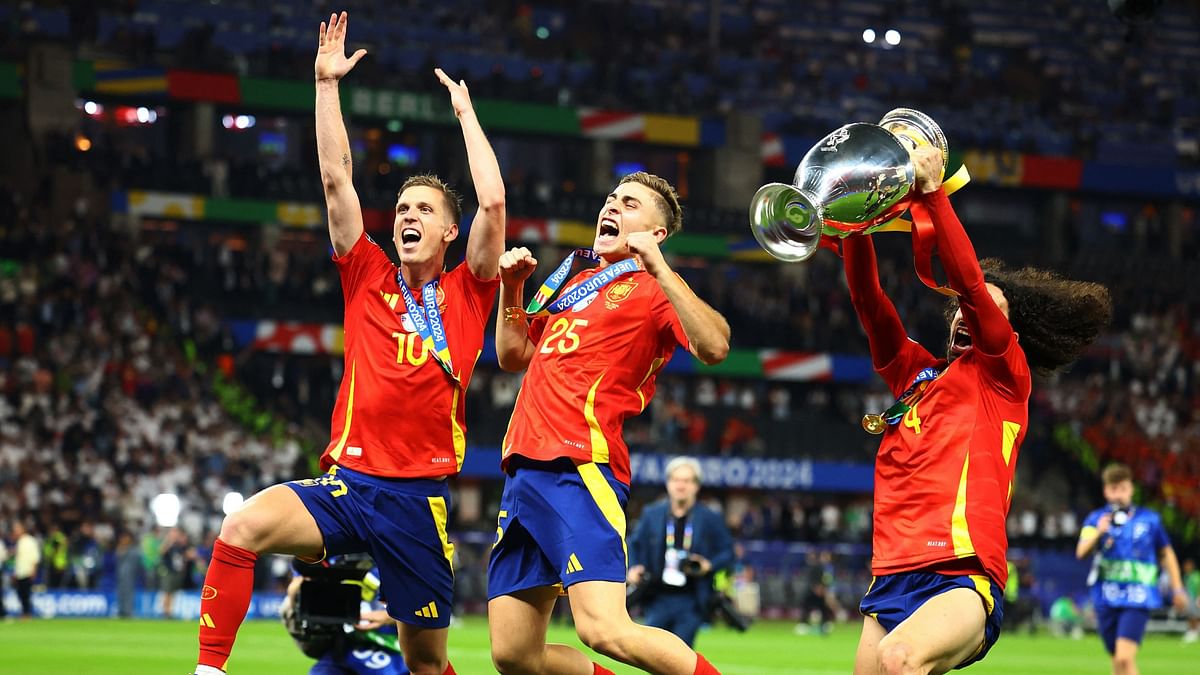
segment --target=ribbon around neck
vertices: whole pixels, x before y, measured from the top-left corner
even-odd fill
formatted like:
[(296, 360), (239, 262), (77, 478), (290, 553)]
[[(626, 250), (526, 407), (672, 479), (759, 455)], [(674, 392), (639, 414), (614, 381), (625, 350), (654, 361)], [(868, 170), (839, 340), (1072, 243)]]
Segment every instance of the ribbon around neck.
[(590, 278), (574, 287), (552, 302), (550, 301), (563, 285), (568, 277), (576, 258), (581, 257), (594, 262), (601, 262), (601, 257), (589, 248), (579, 248), (568, 254), (542, 285), (527, 306), (526, 313), (531, 316), (556, 314), (572, 307), (579, 302), (597, 292), (606, 285), (624, 274), (643, 269), (636, 258), (627, 258), (609, 265)]
[(423, 306), (417, 304), (400, 271), (396, 271), (396, 279), (408, 314), (427, 351), (431, 352), (437, 362), (457, 384), (461, 383), (453, 368), (451, 356), (448, 345), (445, 329), (437, 302), (438, 281), (434, 279), (422, 286), (422, 298)]

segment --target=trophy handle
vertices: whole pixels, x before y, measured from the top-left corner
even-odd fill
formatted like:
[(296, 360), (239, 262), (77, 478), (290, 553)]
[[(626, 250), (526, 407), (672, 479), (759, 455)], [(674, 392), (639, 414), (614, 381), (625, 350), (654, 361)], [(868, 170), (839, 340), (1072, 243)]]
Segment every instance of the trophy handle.
[(933, 119), (927, 115), (917, 110), (906, 108), (896, 108), (889, 112), (880, 120), (879, 125), (891, 133), (910, 151), (914, 150), (917, 146), (926, 144), (935, 146), (941, 150), (943, 158), (943, 173), (948, 163), (949, 153), (948, 143), (943, 132)]
[(817, 199), (792, 185), (780, 183), (769, 183), (758, 190), (752, 200), (749, 213), (752, 231), (758, 243), (774, 257), (785, 262), (796, 262), (805, 260), (812, 256), (819, 247), (823, 221), (822, 209)]

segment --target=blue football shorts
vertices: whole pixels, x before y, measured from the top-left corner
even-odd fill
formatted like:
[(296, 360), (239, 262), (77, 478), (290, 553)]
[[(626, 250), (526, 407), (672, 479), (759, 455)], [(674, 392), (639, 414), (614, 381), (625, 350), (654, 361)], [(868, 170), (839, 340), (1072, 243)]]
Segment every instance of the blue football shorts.
[(427, 628), (444, 628), (449, 626), (453, 597), (453, 545), (448, 542), (446, 528), (450, 497), (445, 480), (377, 477), (335, 466), (321, 478), (299, 480), (286, 483), (300, 498), (323, 534), (326, 556), (369, 552), (379, 569), (380, 593), (387, 601), (388, 614), (401, 622)]
[(585, 463), (577, 465), (569, 459), (541, 463), (514, 456), (510, 461), (499, 510), (497, 540), (491, 552), (488, 569), (488, 594), (490, 599), (527, 589), (561, 584), (563, 588), (585, 581), (625, 582), (627, 569), (626, 524), (624, 511), (629, 491), (628, 486), (615, 479), (608, 464)]
[(999, 638), (1003, 619), (1003, 591), (986, 576), (976, 574), (968, 575), (948, 575), (931, 572), (915, 571), (875, 577), (860, 604), (860, 613), (875, 618), (886, 631), (890, 632), (911, 615), (932, 597), (956, 588), (966, 588), (976, 591), (982, 600), (987, 614), (984, 629), (984, 639), (975, 653), (955, 668), (963, 668), (982, 659)]

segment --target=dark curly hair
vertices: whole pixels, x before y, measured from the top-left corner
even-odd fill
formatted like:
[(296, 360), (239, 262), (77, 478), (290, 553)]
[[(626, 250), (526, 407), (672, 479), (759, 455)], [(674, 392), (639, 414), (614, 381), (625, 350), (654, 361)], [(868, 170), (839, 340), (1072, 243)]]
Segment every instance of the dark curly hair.
[[(1043, 376), (1069, 365), (1109, 324), (1113, 316), (1109, 290), (1101, 284), (1060, 278), (1055, 272), (1029, 267), (1013, 270), (997, 259), (984, 259), (980, 264), (987, 282), (995, 285), (1002, 290), (1009, 304), (1009, 321), (1016, 333), (1031, 369)], [(958, 308), (957, 298), (951, 298), (946, 309), (947, 320), (951, 320)]]

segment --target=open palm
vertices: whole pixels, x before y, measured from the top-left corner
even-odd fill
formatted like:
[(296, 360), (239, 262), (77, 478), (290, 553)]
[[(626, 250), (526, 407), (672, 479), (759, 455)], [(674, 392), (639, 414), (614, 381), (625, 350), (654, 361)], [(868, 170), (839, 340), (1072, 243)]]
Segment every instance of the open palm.
[(466, 112), (473, 109), (472, 104), (467, 86), (463, 79), (456, 83), (440, 68), (435, 68), (435, 75), (438, 79), (447, 89), (450, 95), (451, 103), (456, 115), (460, 117)]
[(349, 15), (343, 11), (340, 15), (332, 14), (328, 22), (321, 22), (319, 37), (319, 45), (315, 61), (315, 76), (317, 80), (338, 80), (348, 73), (367, 52), (363, 49), (358, 49), (349, 59), (345, 55), (345, 39)]

